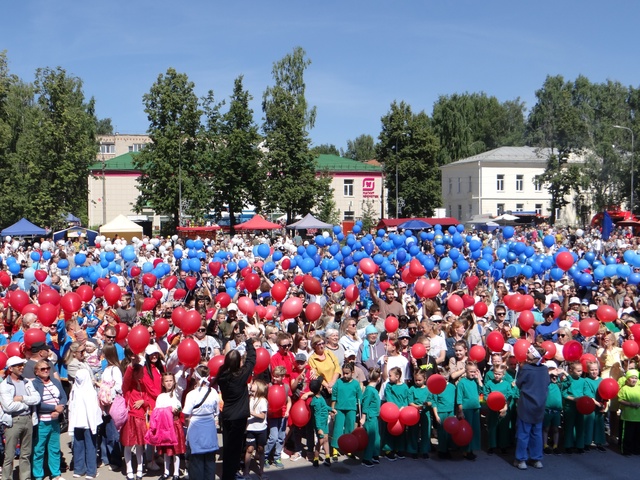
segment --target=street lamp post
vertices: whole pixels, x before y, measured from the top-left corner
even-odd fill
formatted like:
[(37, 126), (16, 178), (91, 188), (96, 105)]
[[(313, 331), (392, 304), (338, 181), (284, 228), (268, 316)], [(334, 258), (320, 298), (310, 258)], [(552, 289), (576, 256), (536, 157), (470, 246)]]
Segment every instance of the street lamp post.
[(630, 210), (633, 215), (634, 208), (634, 134), (632, 129), (628, 127), (617, 125), (613, 125), (613, 128), (621, 129), (629, 131), (631, 135), (631, 181), (630, 204)]

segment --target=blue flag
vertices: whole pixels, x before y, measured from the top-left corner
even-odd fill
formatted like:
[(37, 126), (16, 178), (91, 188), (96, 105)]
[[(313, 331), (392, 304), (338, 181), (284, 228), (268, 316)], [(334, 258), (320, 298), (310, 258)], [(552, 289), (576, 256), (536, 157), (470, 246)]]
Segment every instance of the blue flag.
[(613, 229), (613, 223), (611, 218), (607, 211), (604, 211), (603, 215), (602, 226), (602, 238), (606, 241), (608, 240)]

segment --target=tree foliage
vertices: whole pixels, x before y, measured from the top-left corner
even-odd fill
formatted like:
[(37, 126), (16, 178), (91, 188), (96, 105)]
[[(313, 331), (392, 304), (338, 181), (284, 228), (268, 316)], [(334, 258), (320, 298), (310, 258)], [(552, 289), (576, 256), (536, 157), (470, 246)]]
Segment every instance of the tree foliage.
[(371, 135), (363, 134), (352, 140), (347, 140), (347, 148), (343, 155), (344, 157), (363, 162), (374, 159), (376, 158), (376, 152), (374, 139)]
[[(430, 118), (423, 112), (414, 115), (410, 106), (403, 102), (398, 103), (394, 101), (391, 105), (389, 112), (381, 119), (382, 127), (377, 148), (377, 159), (383, 163), (388, 191), (388, 213), (393, 216), (431, 216), (436, 208), (441, 205), (440, 171), (438, 167), (437, 158), (439, 143), (432, 127)], [(398, 203), (404, 205), (399, 207), (400, 212), (396, 212), (396, 172), (398, 180)]]
[(310, 143), (308, 129), (313, 128), (316, 114), (315, 107), (309, 109), (305, 95), (304, 72), (310, 63), (303, 49), (298, 47), (274, 64), (272, 72), (275, 85), (266, 88), (263, 97), (262, 107), (265, 117), (263, 127), (265, 138), (267, 175), (266, 184), (266, 205), (271, 211), (281, 210), (287, 214), (287, 224), (298, 214), (309, 213), (318, 202), (319, 198), (326, 194), (328, 186), (326, 181), (316, 177), (315, 156), (309, 149)]
[(321, 144), (312, 148), (311, 147), (311, 151), (316, 157), (322, 154), (326, 154), (340, 156), (340, 152), (336, 146), (332, 144)]

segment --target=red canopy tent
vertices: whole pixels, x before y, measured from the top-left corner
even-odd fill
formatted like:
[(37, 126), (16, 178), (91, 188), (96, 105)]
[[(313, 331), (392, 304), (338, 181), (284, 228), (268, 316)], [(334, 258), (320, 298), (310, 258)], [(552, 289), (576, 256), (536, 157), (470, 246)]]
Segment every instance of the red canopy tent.
[(246, 222), (236, 225), (235, 228), (237, 230), (269, 230), (280, 229), (283, 227), (276, 223), (269, 222), (260, 215), (256, 215)]
[[(433, 217), (421, 217), (416, 219), (424, 221), (434, 226), (438, 224), (444, 227), (455, 226), (461, 223), (456, 219), (452, 217), (435, 218)], [(376, 228), (379, 229), (397, 229), (398, 225), (412, 219), (410, 218), (392, 218), (388, 219), (384, 218), (386, 219), (381, 219)]]
[(217, 225), (212, 225), (210, 226), (195, 226), (177, 227), (178, 233), (182, 236), (193, 239), (197, 237), (215, 239), (216, 235), (216, 231), (221, 230), (221, 227)]

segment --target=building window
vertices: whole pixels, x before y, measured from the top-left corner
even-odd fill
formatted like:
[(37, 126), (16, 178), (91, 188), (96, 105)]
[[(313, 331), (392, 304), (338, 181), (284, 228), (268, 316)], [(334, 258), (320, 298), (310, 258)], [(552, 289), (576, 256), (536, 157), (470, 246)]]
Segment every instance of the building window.
[(502, 192), (504, 191), (504, 174), (498, 174), (497, 177), (497, 191)]
[(451, 194), (452, 192), (452, 178), (449, 178), (448, 181), (448, 193)]
[(497, 204), (497, 215), (501, 215), (504, 213), (505, 209), (505, 205), (504, 203), (501, 203)]
[(100, 153), (103, 154), (114, 154), (115, 152), (115, 144), (100, 144)]
[(535, 211), (537, 215), (542, 215), (542, 208), (543, 208), (542, 204), (535, 204)]
[(458, 205), (458, 210), (457, 208), (458, 212), (457, 218), (459, 221), (462, 217), (462, 205)]
[(461, 193), (461, 179), (462, 178), (458, 177), (458, 193)]
[(344, 214), (344, 218), (343, 216), (344, 221), (354, 221), (355, 216), (355, 212), (353, 211), (345, 211)]
[(468, 193), (472, 193), (472, 178), (470, 175), (468, 178)]
[(534, 188), (536, 192), (542, 191), (542, 182), (537, 180), (535, 181), (534, 182)]
[(145, 146), (145, 144), (135, 144), (128, 146), (128, 151), (131, 152), (139, 152), (143, 150)]
[(472, 204), (468, 204), (468, 217), (471, 218), (472, 216), (473, 209)]
[(516, 191), (520, 191), (519, 192), (523, 191), (524, 179), (524, 175), (516, 175)]
[(344, 180), (343, 187), (343, 192), (345, 197), (351, 197), (354, 195), (353, 190), (354, 179), (350, 179), (348, 180)]
[(516, 204), (516, 211), (523, 211), (524, 209), (524, 204), (520, 203), (518, 204)]
[(448, 216), (451, 217), (452, 215), (452, 206), (450, 205), (448, 205)]

